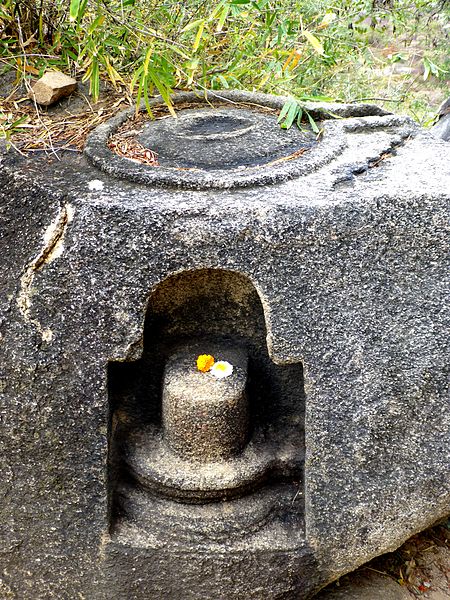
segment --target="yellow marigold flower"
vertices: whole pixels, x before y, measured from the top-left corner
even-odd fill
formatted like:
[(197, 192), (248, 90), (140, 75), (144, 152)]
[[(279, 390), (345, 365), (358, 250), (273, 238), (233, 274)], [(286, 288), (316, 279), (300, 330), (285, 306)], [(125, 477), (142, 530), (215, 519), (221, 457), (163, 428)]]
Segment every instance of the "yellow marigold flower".
[(202, 372), (208, 372), (214, 364), (215, 362), (214, 357), (210, 355), (204, 354), (203, 355), (199, 355), (196, 362), (198, 370)]

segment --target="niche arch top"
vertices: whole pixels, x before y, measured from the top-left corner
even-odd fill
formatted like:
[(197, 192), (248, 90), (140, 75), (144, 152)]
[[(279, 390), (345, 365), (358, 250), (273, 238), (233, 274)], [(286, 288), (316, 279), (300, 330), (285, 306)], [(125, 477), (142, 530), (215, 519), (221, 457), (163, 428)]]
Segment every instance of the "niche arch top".
[(144, 329), (144, 346), (148, 344), (149, 329), (152, 322), (165, 321), (164, 331), (168, 337), (189, 338), (199, 336), (229, 338), (256, 338), (265, 344), (267, 325), (261, 298), (250, 278), (240, 272), (223, 269), (208, 268), (181, 271), (164, 279), (152, 290), (149, 298)]

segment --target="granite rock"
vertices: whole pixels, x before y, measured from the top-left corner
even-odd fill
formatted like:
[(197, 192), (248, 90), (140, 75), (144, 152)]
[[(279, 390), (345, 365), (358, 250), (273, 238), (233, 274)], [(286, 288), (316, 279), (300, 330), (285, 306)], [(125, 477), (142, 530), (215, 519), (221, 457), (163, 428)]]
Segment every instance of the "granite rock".
[(430, 129), (432, 135), (445, 141), (450, 141), (450, 98), (447, 98), (441, 105), (438, 110), (438, 119), (435, 125)]
[(47, 71), (33, 86), (29, 93), (30, 97), (37, 102), (37, 104), (44, 106), (50, 106), (62, 98), (68, 96), (76, 90), (77, 86), (77, 80), (58, 71)]
[[(449, 437), (446, 286), (447, 210), (450, 186), (447, 144), (420, 130), (411, 120), (368, 107), (350, 106), (337, 109), (344, 118), (334, 119), (322, 106), (311, 106), (323, 132), (303, 153), (274, 156), (248, 144), (248, 154), (260, 156), (259, 165), (205, 166), (188, 170), (176, 166), (146, 167), (111, 154), (104, 142), (126, 115), (94, 132), (83, 156), (63, 155), (61, 160), (4, 153), (0, 164), (1, 282), (0, 311), (0, 562), (2, 586), (19, 599), (212, 599), (309, 598), (322, 587), (379, 554), (389, 551), (449, 513)], [(248, 356), (249, 442), (241, 455), (198, 473), (188, 459), (174, 478), (163, 470), (157, 489), (148, 488), (145, 475), (165, 461), (161, 403), (164, 368), (179, 346), (194, 343), (206, 347), (209, 340), (244, 350)], [(277, 110), (284, 99), (223, 91), (220, 101), (240, 102), (248, 112), (252, 103)], [(176, 495), (176, 488), (187, 490), (196, 476), (213, 495), (196, 504)], [(226, 138), (204, 141), (198, 119), (200, 142), (227, 145)], [(148, 458), (162, 450), (160, 464)]]
[(450, 141), (450, 114), (448, 113), (441, 117), (438, 121), (431, 129), (431, 133), (436, 137), (441, 139), (445, 141)]

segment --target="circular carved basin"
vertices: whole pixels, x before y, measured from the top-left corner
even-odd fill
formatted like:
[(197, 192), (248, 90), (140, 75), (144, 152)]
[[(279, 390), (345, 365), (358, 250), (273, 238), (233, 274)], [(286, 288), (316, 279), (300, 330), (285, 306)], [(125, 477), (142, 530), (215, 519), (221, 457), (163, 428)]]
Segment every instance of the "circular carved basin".
[(200, 111), (183, 111), (183, 118), (178, 124), (179, 133), (191, 139), (216, 139), (218, 140), (248, 134), (255, 126), (252, 118), (246, 118), (241, 114), (229, 114), (229, 112), (219, 111), (210, 112)]
[(177, 119), (169, 118), (147, 122), (137, 139), (144, 147), (150, 148), (157, 153), (160, 166), (185, 169), (218, 170), (242, 169), (264, 165), (290, 155), (301, 149), (307, 151), (316, 144), (315, 135), (311, 130), (303, 131), (294, 126), (288, 131), (282, 130), (277, 123), (276, 114), (253, 111), (243, 108), (230, 107), (212, 108), (207, 106), (201, 108), (180, 110)]
[[(340, 126), (328, 120), (326, 125), (319, 124), (325, 134), (319, 139), (309, 126), (293, 126), (287, 130), (281, 128), (276, 119), (286, 99), (266, 95), (262, 102), (260, 96), (245, 92), (220, 92), (220, 98), (200, 98), (193, 93), (176, 94), (173, 99), (177, 117), (171, 116), (157, 98), (151, 103), (156, 119), (145, 118), (144, 106), (138, 120), (133, 121), (135, 110), (127, 110), (100, 126), (89, 136), (85, 149), (86, 156), (99, 168), (115, 177), (145, 184), (196, 189), (241, 187), (273, 184), (314, 171), (333, 159), (345, 146), (344, 136), (340, 135)], [(125, 130), (127, 138), (157, 157), (157, 164), (143, 164), (131, 156), (115, 153), (108, 145)], [(128, 123), (137, 123), (136, 128), (128, 127)]]

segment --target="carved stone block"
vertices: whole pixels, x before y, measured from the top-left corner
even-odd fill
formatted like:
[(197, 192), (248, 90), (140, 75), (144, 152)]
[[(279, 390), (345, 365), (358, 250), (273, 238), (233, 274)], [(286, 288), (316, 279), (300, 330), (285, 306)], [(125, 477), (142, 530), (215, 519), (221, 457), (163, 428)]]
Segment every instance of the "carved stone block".
[[(413, 121), (368, 105), (306, 106), (322, 130), (319, 138), (307, 127), (282, 131), (275, 121), (285, 99), (229, 90), (204, 100), (188, 94), (177, 95), (178, 121), (166, 116), (160, 99), (154, 99), (156, 121), (140, 122), (139, 142), (157, 154), (159, 166), (140, 163), (115, 154), (111, 140), (130, 125), (134, 108), (93, 131), (83, 156), (68, 152), (61, 160), (4, 153), (0, 165), (0, 336), (0, 553), (1, 585), (23, 600), (87, 598), (91, 600), (217, 600), (306, 599), (333, 580), (379, 554), (396, 548), (412, 535), (449, 513), (448, 313), (445, 300), (449, 175), (442, 166), (448, 159), (448, 144), (420, 130)], [(212, 373), (196, 371), (196, 358), (204, 353), (233, 366), (230, 376), (215, 380)]]

